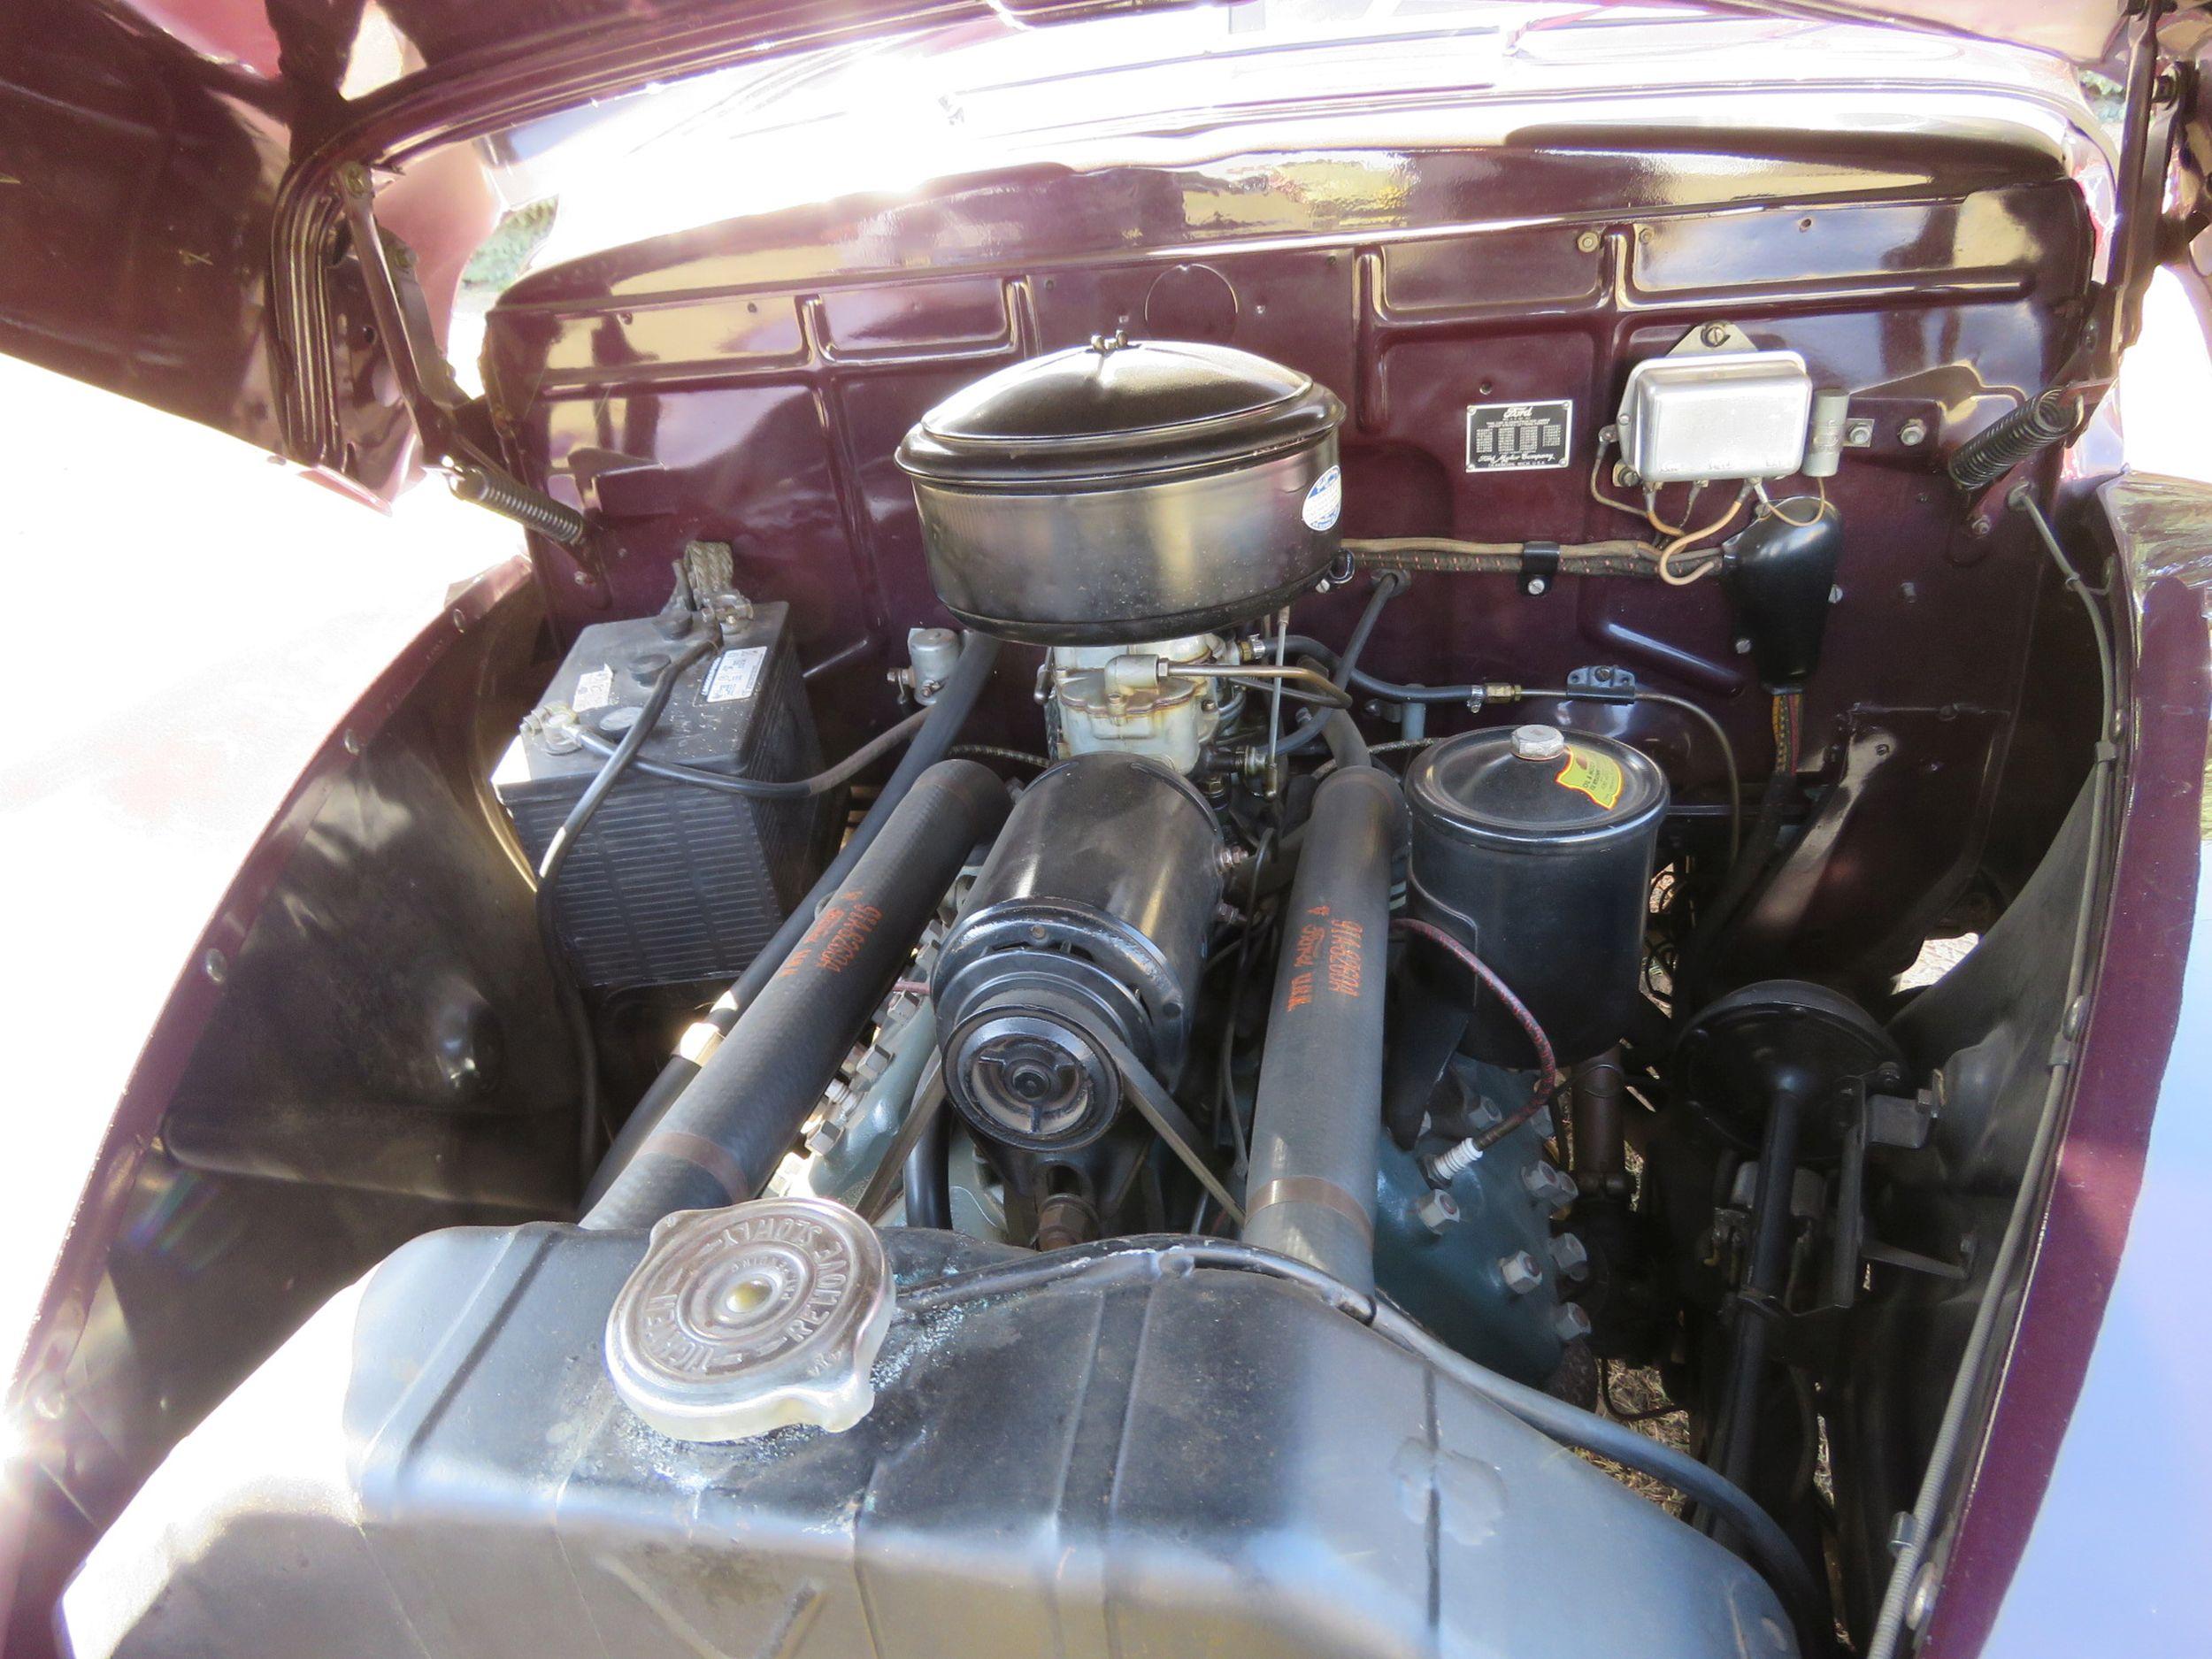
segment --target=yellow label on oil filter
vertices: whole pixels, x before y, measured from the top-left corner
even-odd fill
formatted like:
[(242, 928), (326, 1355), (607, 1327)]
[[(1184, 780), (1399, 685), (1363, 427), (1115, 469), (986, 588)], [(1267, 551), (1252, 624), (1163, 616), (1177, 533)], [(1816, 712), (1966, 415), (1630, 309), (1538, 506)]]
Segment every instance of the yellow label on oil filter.
[(1560, 787), (1583, 794), (1604, 810), (1611, 810), (1619, 799), (1624, 778), (1618, 762), (1602, 754), (1570, 746), (1563, 767), (1555, 779)]

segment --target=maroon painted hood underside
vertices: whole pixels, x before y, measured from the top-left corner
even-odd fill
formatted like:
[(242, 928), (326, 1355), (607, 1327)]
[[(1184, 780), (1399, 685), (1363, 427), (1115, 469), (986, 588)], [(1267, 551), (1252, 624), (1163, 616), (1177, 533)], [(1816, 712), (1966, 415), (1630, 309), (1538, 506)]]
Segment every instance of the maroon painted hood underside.
[[(478, 67), (489, 59), (514, 70), (594, 29), (663, 29), (672, 40), (712, 19), (726, 28), (732, 7), (692, 0), (388, 0), (380, 9), (406, 50), (406, 72), (384, 78), (373, 90), (388, 95), (465, 58)], [(2130, 10), (2128, 0), (1756, 0), (1732, 6), (1721, 0), (1715, 8), (1787, 16), (1893, 23), (2016, 44), (2092, 65), (2109, 56)], [(279, 29), (258, 0), (126, 0), (126, 7), (205, 58), (226, 61), (262, 80), (297, 79), (303, 65), (349, 62), (362, 35), (359, 7), (303, 8)], [(948, 18), (969, 8), (954, 0), (775, 0), (749, 7), (763, 41), (798, 42), (833, 34), (848, 40)], [(994, 11), (1040, 24), (1108, 12), (1171, 8), (1235, 0), (995, 0)], [(2204, 29), (2202, 0), (2183, 0), (2165, 27), (2177, 44)], [(1640, 0), (1599, 0), (1600, 4), (1636, 4)]]

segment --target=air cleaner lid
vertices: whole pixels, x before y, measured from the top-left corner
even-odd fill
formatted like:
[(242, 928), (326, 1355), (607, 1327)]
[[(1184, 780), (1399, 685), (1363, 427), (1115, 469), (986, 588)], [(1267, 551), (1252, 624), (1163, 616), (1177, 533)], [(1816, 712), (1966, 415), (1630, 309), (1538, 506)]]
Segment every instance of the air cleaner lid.
[(1244, 465), (1270, 453), (1318, 441), (1340, 426), (1345, 411), (1337, 398), (1306, 374), (1234, 348), (1196, 342), (1131, 342), (1118, 334), (1012, 365), (956, 391), (926, 414), (899, 446), (898, 464), (916, 478), (954, 483), (1118, 482), (1227, 464)]
[(1641, 752), (1614, 739), (1533, 725), (1462, 733), (1432, 744), (1409, 768), (1404, 787), (1415, 818), (1457, 840), (1489, 844), (1557, 841), (1604, 835), (1663, 808), (1667, 791), (1660, 768)]
[(646, 1424), (672, 1438), (697, 1442), (739, 1440), (797, 1423), (841, 1432), (858, 1422), (873, 1402), (870, 1369), (888, 1333), (894, 1295), (879, 1235), (850, 1209), (819, 1199), (785, 1199), (677, 1213), (655, 1225), (647, 1253), (626, 1282), (609, 1313), (603, 1349), (616, 1391)]

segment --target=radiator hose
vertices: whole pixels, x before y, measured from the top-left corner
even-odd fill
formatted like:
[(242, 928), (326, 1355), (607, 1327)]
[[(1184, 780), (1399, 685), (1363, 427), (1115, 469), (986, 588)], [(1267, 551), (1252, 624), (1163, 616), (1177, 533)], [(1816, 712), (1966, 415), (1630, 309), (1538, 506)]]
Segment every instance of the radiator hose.
[(1246, 1201), (1246, 1240), (1307, 1263), (1365, 1291), (1373, 1287), (1373, 1225), (1384, 1063), (1384, 1018), (1392, 864), (1404, 832), (1404, 810), (1395, 781), (1372, 766), (1347, 766), (1325, 779), (1316, 794), (1286, 914), (1256, 1096)]
[(879, 1006), (972, 849), (995, 833), (1009, 810), (1007, 790), (997, 776), (976, 762), (941, 761), (918, 777), (842, 883), (686, 1088), (581, 1221), (588, 1229), (644, 1227), (676, 1210), (721, 1206), (749, 1199), (760, 1190), (833, 1079), (866, 1018)]
[[(920, 727), (874, 803), (815, 884), (733, 986), (694, 1028), (717, 1039), (728, 1036), (742, 1010), (751, 1002), (870, 845), (920, 774), (948, 755), (990, 678), (1001, 644), (995, 638), (971, 631), (950, 677), (929, 707)], [(703, 1058), (689, 1051), (672, 1055), (638, 1102), (585, 1188), (582, 1207), (588, 1210), (610, 1187), (664, 1116), (699, 1074)]]

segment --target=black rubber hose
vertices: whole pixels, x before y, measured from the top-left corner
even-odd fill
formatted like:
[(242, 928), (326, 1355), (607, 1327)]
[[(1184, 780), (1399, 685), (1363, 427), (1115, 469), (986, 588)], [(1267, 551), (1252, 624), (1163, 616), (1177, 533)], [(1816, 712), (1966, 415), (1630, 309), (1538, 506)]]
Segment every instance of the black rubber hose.
[(1482, 688), (1472, 685), (1430, 687), (1406, 685), (1382, 680), (1355, 666), (1346, 674), (1335, 652), (1311, 636), (1290, 635), (1285, 646), (1291, 657), (1303, 655), (1317, 657), (1329, 672), (1333, 683), (1390, 702), (1434, 703), (1465, 703)]
[(1371, 752), (1351, 716), (1342, 710), (1332, 710), (1316, 724), (1333, 759), (1342, 768), (1365, 768), (1371, 766)]
[(1771, 1317), (1779, 1306), (1788, 1271), (1793, 1219), (1793, 1196), (1804, 1100), (1797, 1087), (1783, 1087), (1769, 1101), (1753, 1202), (1753, 1240), (1742, 1298), (1739, 1303), (1720, 1409), (1715, 1415), (1719, 1443), (1714, 1466), (1732, 1483), (1747, 1488), (1755, 1451)]
[[(1376, 578), (1373, 591), (1354, 628), (1340, 658), (1331, 653), (1328, 659), (1339, 664), (1329, 678), (1340, 689), (1345, 688), (1348, 679), (1357, 674), (1357, 664), (1387, 603), (1409, 585), (1409, 580), (1397, 572), (1386, 572)], [(1276, 741), (1273, 751), (1279, 756), (1297, 750), (1321, 735), (1325, 719), (1310, 718), (1292, 733)]]
[(581, 1223), (593, 1230), (643, 1227), (676, 1210), (721, 1206), (749, 1198), (764, 1185), (833, 1077), (864, 1022), (880, 1002), (973, 847), (995, 834), (1009, 808), (1005, 784), (972, 760), (947, 760), (924, 772), (788, 956)]
[[(648, 775), (752, 799), (783, 800), (810, 799), (826, 794), (846, 783), (917, 733), (927, 718), (927, 710), (920, 710), (872, 737), (843, 759), (810, 776), (789, 780), (764, 780), (725, 775), (678, 764), (636, 759), (631, 769)], [(614, 748), (595, 733), (579, 733), (583, 746), (593, 752), (607, 756)]]
[(1247, 1241), (1319, 1267), (1363, 1291), (1373, 1287), (1373, 1224), (1382, 1096), (1391, 876), (1394, 853), (1404, 833), (1404, 810), (1396, 782), (1371, 766), (1340, 769), (1323, 780), (1315, 797), (1287, 910), (1256, 1094), (1245, 1202)]
[(950, 1146), (950, 1112), (941, 1109), (930, 1113), (918, 1139), (908, 1156), (903, 1172), (904, 1225), (948, 1231), (952, 1227), (949, 1161)]
[(557, 996), (577, 1051), (580, 1101), (580, 1173), (588, 1175), (595, 1161), (603, 1129), (597, 1072), (597, 1051), (583, 994), (559, 941), (554, 911), (557, 884), (565, 864), (595, 813), (648, 741), (685, 673), (716, 649), (719, 637), (710, 630), (680, 653), (653, 687), (632, 726), (609, 754), (550, 841), (538, 866), (534, 910), (541, 946), (553, 970)]
[[(916, 736), (870, 809), (813, 886), (726, 995), (703, 1017), (724, 1037), (811, 924), (816, 911), (837, 889), (924, 771), (943, 758), (956, 741), (995, 667), (1001, 642), (990, 636), (971, 631), (965, 637), (960, 658), (929, 709)], [(586, 1188), (582, 1207), (589, 1209), (619, 1173), (638, 1148), (700, 1071), (699, 1064), (681, 1054), (671, 1057), (639, 1101)]]

